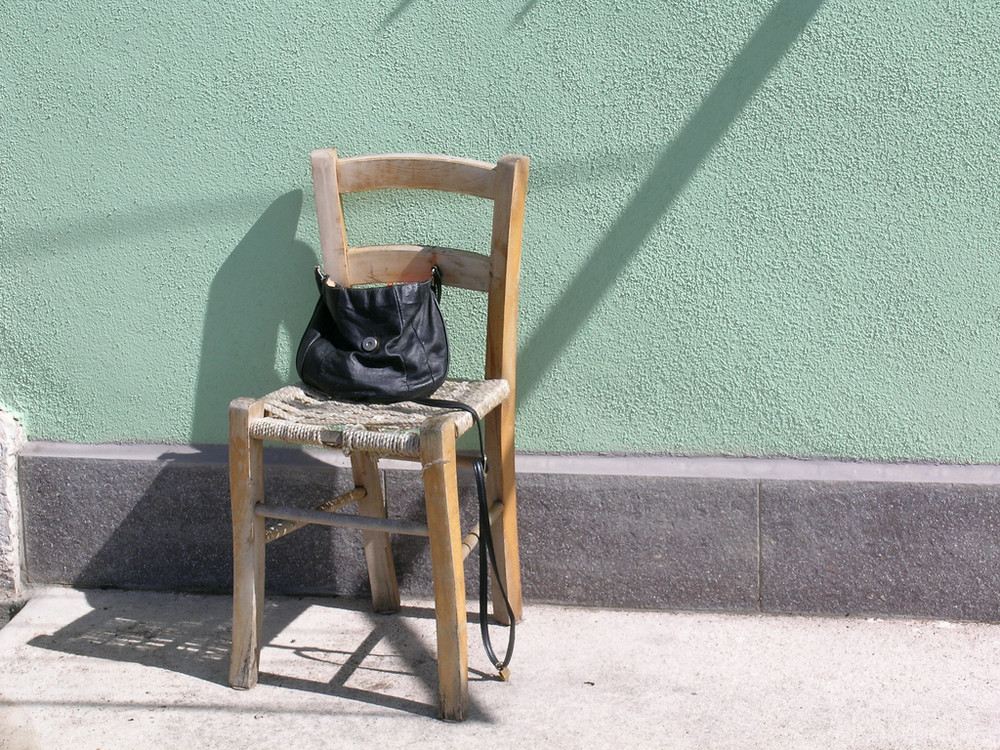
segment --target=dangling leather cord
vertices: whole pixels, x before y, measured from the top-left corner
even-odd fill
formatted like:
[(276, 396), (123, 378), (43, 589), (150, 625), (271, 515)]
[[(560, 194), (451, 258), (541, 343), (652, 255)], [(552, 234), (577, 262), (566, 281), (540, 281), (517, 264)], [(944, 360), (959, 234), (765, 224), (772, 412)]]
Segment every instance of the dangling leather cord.
[[(513, 652), (515, 637), (515, 617), (502, 582), (499, 570), (491, 532), (486, 483), (486, 475), (488, 467), (486, 462), (482, 426), (479, 415), (476, 411), (464, 403), (442, 399), (426, 398), (415, 401), (421, 404), (465, 411), (473, 417), (477, 428), (479, 440), (479, 457), (474, 460), (473, 467), (477, 487), (479, 510), (480, 563), (479, 570), (480, 579), (479, 583), (480, 627), (484, 648), (488, 657), (499, 673), (500, 679), (507, 681), (510, 677), (509, 663)], [(495, 581), (503, 600), (509, 619), (509, 629), (507, 649), (502, 662), (496, 655), (492, 647), (488, 625), (488, 582), (489, 571), (487, 556), (495, 576)]]

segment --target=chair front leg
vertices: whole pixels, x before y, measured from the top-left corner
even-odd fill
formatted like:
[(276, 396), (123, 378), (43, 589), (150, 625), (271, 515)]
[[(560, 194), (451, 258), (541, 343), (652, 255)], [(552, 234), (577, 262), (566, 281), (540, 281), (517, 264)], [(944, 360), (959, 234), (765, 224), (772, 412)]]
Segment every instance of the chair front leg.
[(250, 420), (263, 416), (263, 403), (247, 399), (236, 399), (230, 407), (229, 463), (233, 529), (233, 631), (229, 682), (233, 688), (249, 689), (257, 683), (259, 666), (264, 598), (264, 562), (265, 558), (264, 519), (254, 514), (254, 506), (263, 501), (263, 468), (262, 441), (251, 438), (249, 431)]
[(439, 689), (441, 713), (445, 720), (460, 721), (465, 719), (468, 709), (468, 655), (465, 587), (456, 468), (454, 424), (449, 418), (430, 421), (421, 432), (421, 454), (433, 577), (437, 634)]

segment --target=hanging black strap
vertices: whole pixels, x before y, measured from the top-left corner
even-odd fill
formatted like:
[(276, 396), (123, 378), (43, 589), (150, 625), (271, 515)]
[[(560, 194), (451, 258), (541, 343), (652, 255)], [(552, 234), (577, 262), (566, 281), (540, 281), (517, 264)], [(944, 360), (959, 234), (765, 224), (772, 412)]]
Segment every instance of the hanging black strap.
[[(478, 413), (472, 408), (461, 402), (442, 399), (427, 398), (418, 400), (417, 403), (455, 410), (461, 410), (471, 414), (476, 425), (479, 441), (479, 456), (474, 460), (473, 467), (477, 489), (479, 510), (479, 535), (480, 539), (479, 560), (479, 578), (480, 627), (484, 648), (488, 657), (499, 673), (500, 678), (508, 681), (510, 674), (508, 667), (513, 652), (515, 637), (515, 617), (502, 582), (492, 538), (486, 482), (488, 468), (485, 455), (482, 425)], [(502, 662), (496, 655), (491, 643), (488, 625), (488, 587), (489, 569), (488, 565), (492, 565), (496, 583), (508, 614), (509, 621), (508, 642), (506, 652)]]

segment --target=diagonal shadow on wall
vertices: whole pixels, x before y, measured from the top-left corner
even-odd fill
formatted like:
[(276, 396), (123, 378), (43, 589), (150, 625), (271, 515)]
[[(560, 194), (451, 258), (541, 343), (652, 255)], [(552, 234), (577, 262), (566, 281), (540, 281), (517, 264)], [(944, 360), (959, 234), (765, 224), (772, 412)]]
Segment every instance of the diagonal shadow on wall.
[[(394, 23), (415, 0), (400, 0), (396, 6), (386, 15), (380, 26), (384, 29)], [(512, 25), (516, 25), (522, 23), (526, 17), (537, 4), (540, 0), (528, 0), (525, 4), (519, 11), (514, 18)]]
[(408, 6), (412, 4), (415, 0), (401, 0), (386, 16), (380, 25), (383, 29), (386, 28), (390, 25), (406, 10)]
[(512, 25), (515, 25), (523, 23), (528, 15), (534, 8), (538, 4), (539, 0), (528, 0), (515, 16)]
[(543, 320), (536, 325), (534, 333), (519, 354), (518, 396), (523, 399), (536, 389), (546, 372), (591, 314), (702, 163), (717, 145), (749, 101), (813, 17), (824, 0), (782, 0), (774, 5), (679, 134), (660, 155), (648, 176), (619, 215), (610, 229), (597, 245), (586, 262)]

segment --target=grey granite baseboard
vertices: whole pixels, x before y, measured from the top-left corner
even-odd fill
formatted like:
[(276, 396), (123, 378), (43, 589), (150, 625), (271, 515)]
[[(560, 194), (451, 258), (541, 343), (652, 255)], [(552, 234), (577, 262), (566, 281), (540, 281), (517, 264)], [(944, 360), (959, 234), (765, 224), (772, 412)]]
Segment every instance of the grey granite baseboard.
[[(777, 460), (527, 456), (518, 458), (518, 491), (524, 592), (529, 600), (610, 607), (919, 616), (990, 621), (1000, 620), (1000, 470), (996, 467), (940, 467)], [(19, 461), (24, 533), (24, 577), (29, 584), (224, 592), (231, 584), (228, 491), (224, 449), (151, 446), (64, 446), (29, 443)], [(367, 580), (359, 534), (348, 530), (308, 527), (268, 546), (267, 584), (272, 593), (365, 596)], [(274, 449), (267, 451), (266, 493), (269, 502), (308, 506), (350, 487), (350, 473), (340, 461), (308, 452)], [(429, 557), (425, 541), (401, 536), (393, 541), (397, 568), (404, 593), (431, 594)], [(403, 518), (419, 516), (422, 501), (419, 474), (389, 462), (384, 474), (392, 512)], [(471, 524), (475, 502), (470, 477), (462, 481), (465, 511)], [(471, 596), (477, 579), (473, 558), (467, 568)]]
[(987, 485), (850, 482), (762, 482), (761, 491), (762, 608), (769, 611), (877, 614), (892, 614), (991, 621), (1000, 620), (1000, 485)]

